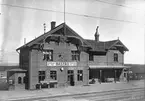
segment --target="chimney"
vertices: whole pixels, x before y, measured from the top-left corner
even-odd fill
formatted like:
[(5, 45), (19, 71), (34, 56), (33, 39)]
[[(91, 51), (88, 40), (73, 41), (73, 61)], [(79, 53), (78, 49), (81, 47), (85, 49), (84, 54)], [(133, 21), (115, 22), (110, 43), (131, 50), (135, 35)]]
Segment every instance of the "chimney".
[(51, 24), (51, 30), (55, 28), (55, 26), (56, 22), (54, 21), (52, 21)]
[(99, 26), (97, 26), (96, 31), (94, 37), (95, 35), (95, 41), (98, 42), (99, 42), (99, 34), (98, 30)]
[(24, 38), (24, 46), (26, 43), (26, 38)]

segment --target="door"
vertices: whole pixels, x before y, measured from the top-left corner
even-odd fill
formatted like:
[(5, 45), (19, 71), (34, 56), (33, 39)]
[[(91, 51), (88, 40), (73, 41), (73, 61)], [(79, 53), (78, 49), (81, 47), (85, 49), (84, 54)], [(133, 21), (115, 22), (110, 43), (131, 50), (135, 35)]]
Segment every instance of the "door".
[(72, 70), (68, 70), (68, 77), (67, 82), (68, 80), (68, 85), (73, 86), (74, 86), (74, 71)]
[(127, 81), (127, 74), (128, 73), (124, 72), (124, 81)]

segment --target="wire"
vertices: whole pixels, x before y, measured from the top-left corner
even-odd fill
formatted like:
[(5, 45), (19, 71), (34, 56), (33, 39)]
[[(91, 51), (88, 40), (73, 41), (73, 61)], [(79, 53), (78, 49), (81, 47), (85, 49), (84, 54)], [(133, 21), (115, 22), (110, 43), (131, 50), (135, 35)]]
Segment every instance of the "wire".
[[(121, 22), (132, 23), (143, 25), (145, 25), (145, 24), (141, 24), (137, 22), (130, 21), (122, 20), (115, 19), (103, 17), (92, 16), (88, 15), (76, 14), (77, 13), (64, 12), (67, 14), (76, 15), (77, 16), (81, 16), (89, 18), (94, 18), (108, 20), (117, 21)], [(42, 11), (54, 12), (63, 13), (63, 14), (65, 13), (61, 11), (51, 10), (38, 8), (28, 7), (21, 6), (6, 4), (0, 4), (1, 5), (13, 7), (21, 8), (30, 9)]]
[(104, 3), (114, 5), (124, 7), (137, 10), (145, 12), (145, 10), (143, 10), (131, 7), (124, 5), (112, 3), (100, 0), (95, 0), (95, 1)]
[[(112, 19), (113, 18), (100, 17), (95, 16), (85, 15), (78, 14), (66, 12), (67, 14), (71, 14), (74, 15), (87, 17), (92, 18), (96, 18), (101, 19), (110, 20), (122, 22), (133, 23), (140, 24), (138, 22), (128, 21), (124, 20)], [(145, 25), (144, 23), (143, 25)]]
[(53, 12), (64, 13), (64, 12), (52, 10), (44, 9), (40, 8), (28, 7), (15, 5), (5, 4), (0, 4), (1, 5), (13, 7), (22, 8), (35, 10), (46, 11)]

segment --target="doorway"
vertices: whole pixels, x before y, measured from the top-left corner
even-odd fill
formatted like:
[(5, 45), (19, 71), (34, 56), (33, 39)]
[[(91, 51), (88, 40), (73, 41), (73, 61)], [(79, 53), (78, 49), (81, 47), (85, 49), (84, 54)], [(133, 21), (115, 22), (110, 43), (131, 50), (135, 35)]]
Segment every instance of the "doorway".
[(74, 80), (74, 71), (72, 70), (68, 70), (68, 77), (67, 82), (68, 80), (68, 85), (73, 86), (75, 85)]

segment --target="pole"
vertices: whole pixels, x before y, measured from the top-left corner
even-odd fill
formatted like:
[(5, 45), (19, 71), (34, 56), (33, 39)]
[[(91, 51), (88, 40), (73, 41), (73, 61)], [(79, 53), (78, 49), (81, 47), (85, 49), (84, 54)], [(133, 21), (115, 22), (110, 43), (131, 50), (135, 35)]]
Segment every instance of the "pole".
[(102, 70), (100, 70), (100, 81), (99, 79), (101, 85), (102, 78), (101, 80), (102, 76)]
[(65, 7), (66, 3), (65, 5), (65, 0), (64, 1), (64, 35), (66, 35), (66, 28), (65, 21), (66, 23), (65, 19), (66, 21), (65, 14)]
[(26, 43), (26, 38), (24, 38), (24, 46)]
[(114, 80), (116, 84), (116, 69), (115, 71), (115, 79)]
[(64, 24), (65, 22), (65, 0), (64, 1)]

